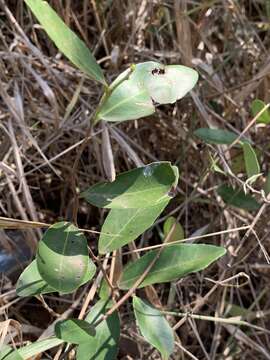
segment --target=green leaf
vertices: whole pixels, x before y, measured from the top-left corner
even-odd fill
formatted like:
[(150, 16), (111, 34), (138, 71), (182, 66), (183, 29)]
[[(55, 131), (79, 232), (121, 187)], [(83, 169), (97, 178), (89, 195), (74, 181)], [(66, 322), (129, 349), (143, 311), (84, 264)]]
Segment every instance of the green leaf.
[(198, 73), (193, 69), (180, 65), (173, 65), (165, 66), (159, 63), (150, 61), (134, 65), (133, 68), (127, 70), (120, 74), (110, 87), (113, 91), (101, 107), (96, 118), (111, 121), (122, 121), (135, 119), (153, 114), (155, 110), (153, 103), (164, 104), (173, 103), (184, 96), (194, 87), (198, 79)]
[[(17, 282), (16, 288), (16, 292), (18, 296), (22, 297), (35, 296), (41, 294), (56, 292), (57, 290), (48, 285), (41, 277), (38, 271), (37, 264), (36, 260), (33, 260), (25, 269), (20, 276)], [(91, 280), (96, 272), (96, 267), (91, 259), (88, 264), (87, 270), (81, 284), (82, 285)]]
[(36, 259), (27, 266), (20, 276), (17, 283), (16, 288), (16, 292), (18, 296), (23, 297), (33, 296), (41, 294), (51, 293), (52, 292), (56, 292), (56, 290), (50, 286), (43, 280), (38, 271)]
[(180, 65), (173, 65), (165, 66), (156, 62), (150, 61), (135, 65), (135, 71), (130, 75), (130, 79), (136, 81), (141, 87), (145, 87), (153, 100), (159, 104), (165, 104), (174, 103), (186, 95), (195, 85), (198, 80), (198, 73), (191, 68)]
[(95, 328), (88, 322), (83, 320), (75, 319), (69, 319), (61, 321), (60, 321), (56, 323), (55, 328), (55, 333), (56, 337), (70, 343), (76, 344), (80, 344), (86, 342), (88, 342), (95, 334)]
[[(251, 106), (252, 114), (254, 118), (259, 112), (263, 110), (263, 109), (266, 105), (264, 102), (258, 99), (256, 99), (252, 102)], [(258, 123), (270, 124), (270, 115), (269, 108), (268, 108), (261, 114), (257, 120)]]
[(251, 211), (258, 210), (260, 206), (260, 205), (251, 195), (247, 194), (246, 194), (240, 189), (233, 189), (232, 187), (225, 185), (221, 185), (218, 189), (217, 191), (218, 195), (222, 198), (224, 202), (230, 205), (247, 210)]
[(98, 245), (99, 247), (99, 253), (104, 254), (113, 251), (134, 240), (151, 226), (152, 226), (154, 222), (167, 205), (169, 201), (165, 201), (153, 207), (132, 209), (111, 209), (102, 227)]
[[(176, 244), (164, 247), (154, 264), (139, 287), (140, 288), (157, 283), (169, 282), (183, 277), (190, 273), (200, 271), (225, 254), (227, 252), (224, 248), (216, 246), (203, 244)], [(119, 287), (122, 289), (127, 289), (131, 288), (144, 272), (158, 254), (159, 249), (150, 251), (134, 262), (130, 263), (124, 268), (122, 276), (119, 282)]]
[(0, 360), (23, 360), (23, 358), (19, 353), (17, 349), (14, 350), (13, 348), (7, 345), (3, 344), (1, 347), (0, 356)]
[(131, 170), (123, 173), (117, 176), (115, 181), (111, 182), (102, 182), (91, 187), (81, 194), (89, 203), (99, 207), (116, 209), (141, 208), (151, 207), (170, 199), (170, 190), (176, 186), (178, 179), (178, 173), (177, 168), (173, 166), (168, 162), (156, 162), (143, 167)]
[(111, 289), (108, 283), (104, 277), (103, 277), (100, 284), (99, 291), (98, 289), (98, 294), (99, 298), (103, 300), (108, 300), (106, 299), (110, 298), (111, 293)]
[(38, 270), (41, 276), (48, 284), (58, 291), (63, 292), (70, 292), (78, 288), (82, 283), (87, 271), (89, 261), (87, 243), (85, 236), (72, 224), (67, 222), (60, 222), (53, 225), (47, 230), (39, 244), (37, 255), (37, 264)]
[[(120, 322), (119, 317), (117, 312), (115, 312), (105, 320), (100, 323), (96, 328), (96, 335), (92, 337), (85, 343), (78, 345), (76, 360), (112, 360), (117, 358), (118, 348), (118, 344), (120, 336)], [(91, 310), (87, 316), (85, 320), (93, 325), (105, 314), (110, 307), (108, 300), (99, 300)]]
[(132, 66), (131, 66), (117, 76), (116, 78), (109, 86), (110, 91), (114, 90), (116, 87), (120, 85), (123, 81), (128, 79), (133, 70), (132, 71)]
[(196, 136), (207, 143), (214, 144), (228, 144), (228, 145), (234, 142), (238, 137), (238, 135), (226, 130), (219, 129), (205, 128), (200, 128), (196, 130), (195, 129), (194, 133)]
[(96, 272), (96, 267), (92, 260), (90, 259), (89, 259), (86, 273), (85, 274), (80, 285), (83, 285), (89, 281), (93, 278)]
[[(185, 238), (184, 230), (180, 223), (173, 217), (171, 216), (172, 217), (168, 217), (164, 223), (163, 229), (164, 233), (164, 240), (166, 239), (169, 233), (170, 233), (170, 235), (166, 242), (172, 242), (181, 240)], [(174, 227), (171, 233), (170, 232), (172, 228), (173, 227)]]
[(245, 165), (248, 178), (250, 178), (259, 174), (260, 172), (260, 167), (258, 161), (257, 156), (252, 146), (248, 143), (244, 143), (242, 144), (244, 155)]
[(38, 354), (48, 350), (59, 345), (63, 343), (63, 340), (59, 339), (55, 337), (51, 337), (43, 340), (36, 341), (33, 343), (25, 346), (19, 349), (18, 351), (20, 355), (23, 359), (28, 359)]
[(149, 95), (146, 89), (137, 85), (137, 83), (130, 80), (125, 80), (116, 87), (108, 98), (103, 104), (100, 110), (97, 115), (97, 119), (100, 119), (112, 122), (119, 122), (128, 120), (132, 120), (151, 115), (155, 112), (155, 108)]
[(270, 172), (268, 172), (266, 179), (266, 181), (264, 185), (264, 189), (266, 197), (270, 192)]
[(24, 0), (43, 27), (47, 34), (61, 52), (75, 65), (93, 79), (105, 85), (106, 83), (101, 69), (91, 52), (80, 38), (72, 31), (68, 27), (46, 1), (40, 0)]
[(145, 339), (147, 341), (158, 350), (159, 350), (164, 360), (168, 359), (173, 352), (174, 348), (174, 334), (172, 329), (162, 313), (151, 305), (145, 302), (134, 295), (133, 300), (133, 307), (136, 319), (137, 324), (140, 330), (142, 335)]

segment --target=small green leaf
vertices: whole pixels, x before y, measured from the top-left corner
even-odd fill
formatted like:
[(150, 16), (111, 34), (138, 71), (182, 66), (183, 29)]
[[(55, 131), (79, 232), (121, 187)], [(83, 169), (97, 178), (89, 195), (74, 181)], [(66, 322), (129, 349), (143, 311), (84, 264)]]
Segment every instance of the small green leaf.
[(270, 192), (270, 172), (268, 172), (266, 179), (266, 181), (264, 185), (264, 190), (266, 197)]
[(58, 291), (63, 292), (70, 292), (75, 290), (82, 284), (87, 272), (89, 259), (88, 254), (87, 241), (85, 237), (73, 224), (65, 222), (60, 222), (53, 225), (47, 230), (39, 244), (37, 255), (37, 264), (38, 270), (41, 276), (48, 284)]
[(88, 322), (83, 320), (75, 319), (68, 319), (66, 320), (60, 321), (56, 323), (55, 328), (55, 333), (56, 337), (70, 343), (76, 344), (80, 344), (86, 342), (88, 342), (94, 335), (95, 337), (95, 328)]
[(3, 344), (1, 347), (0, 356), (0, 360), (23, 360), (23, 357), (19, 354), (18, 350), (15, 349), (15, 350), (11, 347), (7, 345)]
[[(154, 264), (139, 287), (140, 288), (157, 283), (169, 282), (183, 277), (190, 273), (200, 271), (225, 254), (227, 252), (224, 248), (216, 246), (203, 244), (176, 244), (164, 247)], [(122, 276), (119, 282), (119, 287), (122, 289), (128, 289), (132, 287), (156, 257), (160, 249), (156, 250), (150, 251), (134, 262), (130, 263), (124, 268)]]
[(47, 34), (61, 52), (75, 65), (93, 79), (105, 85), (106, 83), (101, 69), (91, 52), (80, 38), (72, 31), (71, 31), (63, 21), (47, 2), (42, 0), (24, 0), (43, 27)]
[(230, 205), (247, 210), (251, 211), (258, 210), (260, 206), (260, 205), (251, 195), (247, 194), (246, 194), (240, 189), (233, 189), (232, 187), (225, 185), (221, 185), (218, 189), (217, 191), (218, 195), (222, 198), (224, 202)]
[(174, 347), (174, 334), (172, 329), (162, 313), (151, 305), (142, 300), (134, 295), (133, 300), (133, 307), (136, 319), (137, 324), (140, 330), (143, 337), (162, 354), (162, 359), (166, 360), (173, 353)]
[(128, 79), (133, 70), (132, 71), (132, 67), (130, 67), (128, 68), (117, 76), (116, 78), (109, 86), (110, 91), (114, 90), (117, 86), (118, 86), (124, 81)]
[(260, 172), (260, 167), (258, 161), (257, 156), (252, 146), (248, 143), (244, 143), (242, 144), (244, 155), (245, 165), (248, 178), (250, 178), (259, 174)]
[[(185, 238), (184, 230), (180, 223), (173, 217), (171, 216), (172, 217), (168, 217), (164, 223), (163, 229), (164, 233), (164, 240), (166, 239), (169, 233), (170, 233), (170, 235), (166, 242), (172, 242), (181, 240)], [(174, 227), (171, 233), (170, 232), (172, 228), (173, 227)]]
[(196, 130), (195, 129), (194, 133), (196, 136), (207, 143), (214, 144), (228, 144), (228, 145), (234, 142), (238, 137), (238, 135), (226, 130), (219, 129), (205, 128), (200, 128)]
[(108, 283), (104, 277), (103, 277), (101, 281), (98, 293), (99, 298), (103, 300), (108, 300), (106, 299), (110, 298), (111, 293), (111, 289)]
[(210, 153), (209, 155), (211, 166), (211, 170), (214, 170), (212, 171), (220, 173), (226, 176), (226, 174), (218, 165), (218, 159), (214, 159)]
[(52, 292), (56, 292), (56, 290), (50, 286), (43, 280), (38, 271), (36, 259), (27, 266), (20, 276), (17, 283), (16, 288), (16, 292), (18, 296), (23, 297), (33, 296), (41, 294), (51, 293)]
[[(259, 112), (263, 110), (263, 109), (266, 105), (264, 102), (258, 99), (256, 99), (252, 102), (251, 106), (252, 114), (254, 118)], [(270, 124), (270, 115), (269, 108), (268, 108), (261, 114), (257, 120), (258, 123)]]
[(99, 242), (99, 252), (102, 254), (113, 251), (134, 240), (151, 226), (160, 214), (168, 204), (168, 200), (153, 207), (132, 209), (111, 209), (102, 227)]
[(92, 260), (90, 259), (89, 259), (86, 273), (85, 274), (80, 285), (83, 285), (89, 281), (93, 278), (96, 272), (96, 267)]
[(131, 170), (123, 173), (117, 176), (115, 181), (111, 182), (103, 182), (93, 186), (81, 194), (89, 203), (99, 207), (116, 209), (141, 208), (152, 207), (171, 198), (170, 191), (176, 186), (178, 179), (178, 175), (177, 168), (168, 162), (156, 162), (143, 167)]
[[(105, 320), (100, 323), (96, 328), (96, 335), (92, 337), (85, 343), (78, 345), (76, 360), (113, 360), (117, 358), (118, 348), (118, 344), (120, 337), (120, 322), (119, 317), (117, 312), (115, 312)], [(99, 300), (91, 310), (87, 316), (85, 320), (89, 323), (93, 325), (105, 314), (110, 307), (110, 303), (108, 303), (108, 300)]]

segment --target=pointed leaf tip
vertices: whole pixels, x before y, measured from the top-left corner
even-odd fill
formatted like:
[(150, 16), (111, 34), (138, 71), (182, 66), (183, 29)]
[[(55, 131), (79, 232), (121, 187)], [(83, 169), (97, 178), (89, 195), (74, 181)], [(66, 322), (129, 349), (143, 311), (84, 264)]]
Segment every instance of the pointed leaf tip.
[(129, 263), (124, 269), (119, 282), (119, 287), (122, 289), (130, 289), (148, 267), (154, 260), (156, 256), (157, 259), (145, 278), (139, 286), (141, 288), (153, 284), (167, 282), (181, 278), (191, 273), (202, 270), (218, 259), (226, 253), (226, 250), (222, 247), (205, 244), (173, 244), (164, 247), (158, 257), (157, 256), (159, 250), (153, 250), (148, 252), (139, 259), (134, 262)]
[(88, 76), (106, 86), (106, 82), (102, 71), (96, 60), (88, 48), (82, 40), (71, 30), (68, 27), (48, 3), (48, 2), (41, 0), (25, 0), (25, 2), (43, 27), (47, 34), (61, 52), (75, 65), (82, 71), (88, 75)]

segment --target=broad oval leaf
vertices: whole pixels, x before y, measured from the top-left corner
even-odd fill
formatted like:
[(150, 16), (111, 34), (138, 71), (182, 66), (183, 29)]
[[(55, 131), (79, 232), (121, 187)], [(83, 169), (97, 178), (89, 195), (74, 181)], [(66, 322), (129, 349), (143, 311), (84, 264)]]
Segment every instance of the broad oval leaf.
[(50, 286), (43, 280), (38, 271), (37, 264), (36, 260), (33, 260), (25, 269), (20, 276), (16, 285), (16, 292), (18, 296), (23, 297), (33, 296), (41, 294), (51, 293), (52, 292), (56, 292), (56, 290)]
[(39, 243), (37, 255), (37, 264), (38, 270), (42, 278), (51, 286), (59, 292), (70, 292), (78, 288), (81, 284), (87, 271), (89, 258), (86, 238), (73, 224), (66, 222), (60, 222), (53, 225), (48, 229)]
[(195, 129), (194, 134), (199, 138), (207, 143), (214, 144), (228, 144), (228, 145), (234, 142), (238, 137), (238, 135), (226, 130), (219, 129), (205, 128), (200, 128), (196, 130)]
[(75, 65), (93, 79), (105, 85), (107, 85), (101, 69), (93, 55), (81, 39), (72, 31), (68, 27), (46, 1), (40, 0), (24, 0), (43, 27), (47, 34), (61, 52)]
[[(57, 290), (48, 285), (43, 279), (40, 275), (37, 266), (36, 260), (33, 260), (25, 269), (20, 276), (17, 282), (16, 287), (16, 292), (18, 296), (22, 297), (35, 296), (41, 294), (56, 292)], [(96, 267), (91, 259), (88, 264), (87, 270), (80, 286), (84, 284), (92, 279), (96, 271)]]
[(157, 62), (149, 61), (150, 62), (140, 63), (135, 66), (134, 72), (130, 75), (130, 79), (136, 81), (141, 86), (146, 88), (151, 98), (156, 102), (160, 104), (166, 104), (173, 103), (185, 96), (195, 85), (198, 80), (198, 74), (194, 69), (180, 65), (171, 65), (165, 66)]
[[(263, 109), (266, 105), (262, 100), (256, 99), (252, 102), (251, 106), (252, 114), (255, 117), (259, 112), (263, 110)], [(263, 111), (263, 112), (258, 118), (256, 121), (259, 123), (269, 124), (270, 122), (270, 112), (268, 107), (267, 109)]]
[(243, 190), (239, 189), (235, 189), (230, 186), (225, 185), (222, 185), (218, 188), (217, 192), (218, 194), (226, 204), (236, 207), (251, 211), (254, 211), (259, 209), (260, 205), (251, 195), (245, 193)]
[(164, 223), (163, 229), (164, 233), (164, 240), (166, 240), (166, 242), (170, 242), (179, 241), (185, 238), (184, 230), (180, 223), (173, 217), (171, 216), (172, 217), (168, 217)]
[(257, 156), (252, 146), (248, 143), (243, 143), (242, 148), (243, 146), (244, 157), (246, 170), (248, 178), (250, 178), (259, 174), (260, 172), (260, 167), (258, 161)]
[[(113, 360), (117, 358), (119, 338), (120, 338), (120, 322), (119, 317), (117, 312), (115, 312), (105, 320), (100, 323), (96, 328), (96, 335), (92, 337), (85, 343), (78, 345), (76, 360)], [(93, 325), (103, 316), (110, 307), (110, 303), (106, 300), (99, 300), (90, 311), (85, 320), (89, 323)]]
[(155, 108), (149, 95), (145, 87), (141, 87), (135, 82), (131, 80), (124, 80), (113, 90), (111, 94), (103, 104), (100, 110), (97, 115), (97, 119), (100, 119), (112, 122), (119, 122), (128, 120), (132, 120), (151, 115), (155, 112)]
[(173, 353), (174, 347), (174, 334), (172, 329), (162, 313), (151, 305), (142, 300), (134, 295), (133, 300), (133, 307), (136, 319), (136, 321), (141, 333), (145, 339), (161, 353), (162, 359), (166, 360)]
[(16, 349), (14, 350), (11, 346), (3, 344), (2, 346), (1, 344), (0, 359), (1, 360), (23, 360), (23, 358), (20, 354)]
[(111, 209), (102, 227), (98, 245), (99, 249), (99, 253), (104, 254), (117, 249), (125, 245), (134, 240), (151, 226), (152, 226), (154, 222), (167, 205), (168, 201), (159, 204), (153, 207), (132, 209)]
[(200, 271), (225, 254), (227, 252), (224, 248), (212, 245), (200, 244), (174, 244), (163, 248), (159, 256), (157, 255), (160, 250), (154, 250), (150, 251), (134, 262), (130, 263), (124, 268), (122, 276), (119, 282), (119, 287), (122, 289), (127, 289), (131, 288), (157, 256), (156, 262), (154, 264), (139, 287), (140, 288), (157, 283), (169, 282), (183, 277), (190, 273)]
[(95, 329), (93, 325), (89, 324), (89, 322), (83, 320), (75, 319), (65, 319), (67, 320), (60, 321), (56, 323), (55, 328), (55, 333), (56, 337), (70, 343), (76, 344), (80, 344), (86, 342), (87, 342), (96, 334)]
[(170, 199), (170, 192), (176, 185), (178, 181), (178, 171), (176, 167), (171, 165), (170, 162), (156, 162), (143, 167), (131, 170), (123, 173), (117, 176), (115, 181), (111, 182), (103, 182), (93, 186), (81, 194), (89, 203), (99, 207), (116, 209), (141, 208), (151, 207)]

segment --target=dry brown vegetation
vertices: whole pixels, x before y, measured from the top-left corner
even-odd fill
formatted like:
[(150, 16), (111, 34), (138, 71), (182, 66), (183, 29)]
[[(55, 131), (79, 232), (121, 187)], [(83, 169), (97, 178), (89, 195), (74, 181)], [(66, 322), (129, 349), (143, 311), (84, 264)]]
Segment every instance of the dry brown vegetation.
[[(174, 359), (270, 359), (270, 316), (269, 214), (266, 202), (257, 214), (226, 206), (216, 194), (216, 187), (224, 182), (234, 184), (243, 178), (243, 163), (236, 150), (228, 150), (227, 146), (203, 146), (192, 133), (196, 128), (214, 126), (240, 133), (245, 129), (247, 137), (256, 145), (264, 174), (268, 173), (270, 128), (254, 125), (247, 129), (251, 121), (250, 102), (256, 97), (270, 103), (270, 2), (261, 0), (214, 0), (192, 1), (183, 0), (67, 1), (50, 0), (51, 4), (66, 22), (89, 46), (104, 69), (107, 79), (112, 80), (130, 64), (150, 60), (173, 64), (183, 63), (195, 67), (200, 74), (199, 84), (191, 94), (172, 106), (160, 106), (154, 116), (118, 125), (110, 124), (96, 126), (83, 151), (81, 145), (89, 129), (89, 118), (96, 106), (101, 95), (101, 89), (69, 64), (57, 51), (21, 0), (0, 0), (0, 216), (32, 222), (28, 229), (15, 222), (9, 224), (14, 230), (0, 230), (0, 250), (16, 258), (12, 266), (1, 274), (0, 314), (2, 318), (2, 334), (19, 345), (47, 334), (58, 313), (63, 318), (72, 314), (77, 317), (89, 291), (93, 291), (92, 283), (73, 294), (60, 297), (50, 295), (44, 296), (45, 304), (34, 298), (19, 299), (16, 295), (14, 287), (18, 275), (26, 265), (20, 253), (33, 253), (42, 231), (33, 222), (52, 223), (60, 219), (74, 220), (74, 214), (80, 228), (99, 231), (106, 214), (80, 200), (78, 209), (74, 186), (79, 191), (111, 175), (115, 166), (116, 173), (157, 160), (168, 160), (179, 166), (180, 172), (179, 192), (153, 229), (138, 240), (138, 245), (153, 245), (160, 242), (159, 233), (164, 219), (171, 214), (178, 216), (187, 237), (219, 232), (203, 241), (224, 246), (228, 249), (227, 256), (203, 272), (186, 277), (173, 285), (168, 299), (170, 284), (155, 286), (155, 293), (147, 293), (148, 299), (160, 303), (164, 309), (173, 309), (191, 315), (180, 318), (169, 317), (177, 335)], [(147, 345), (137, 331), (127, 301), (120, 309), (122, 329), (119, 359), (158, 359), (159, 355)], [(235, 176), (226, 176), (211, 169), (210, 156), (219, 158), (219, 167), (226, 171), (230, 168)], [(227, 322), (193, 318), (192, 314), (231, 319)], [(97, 235), (89, 234), (89, 243), (95, 252)], [(49, 352), (41, 357), (58, 359), (56, 352)], [(240, 318), (258, 328), (236, 324)], [(258, 190), (265, 179), (263, 174), (256, 184)], [(113, 162), (107, 156), (111, 142)], [(108, 131), (110, 142), (102, 135)], [(15, 329), (22, 333), (22, 339)]]

